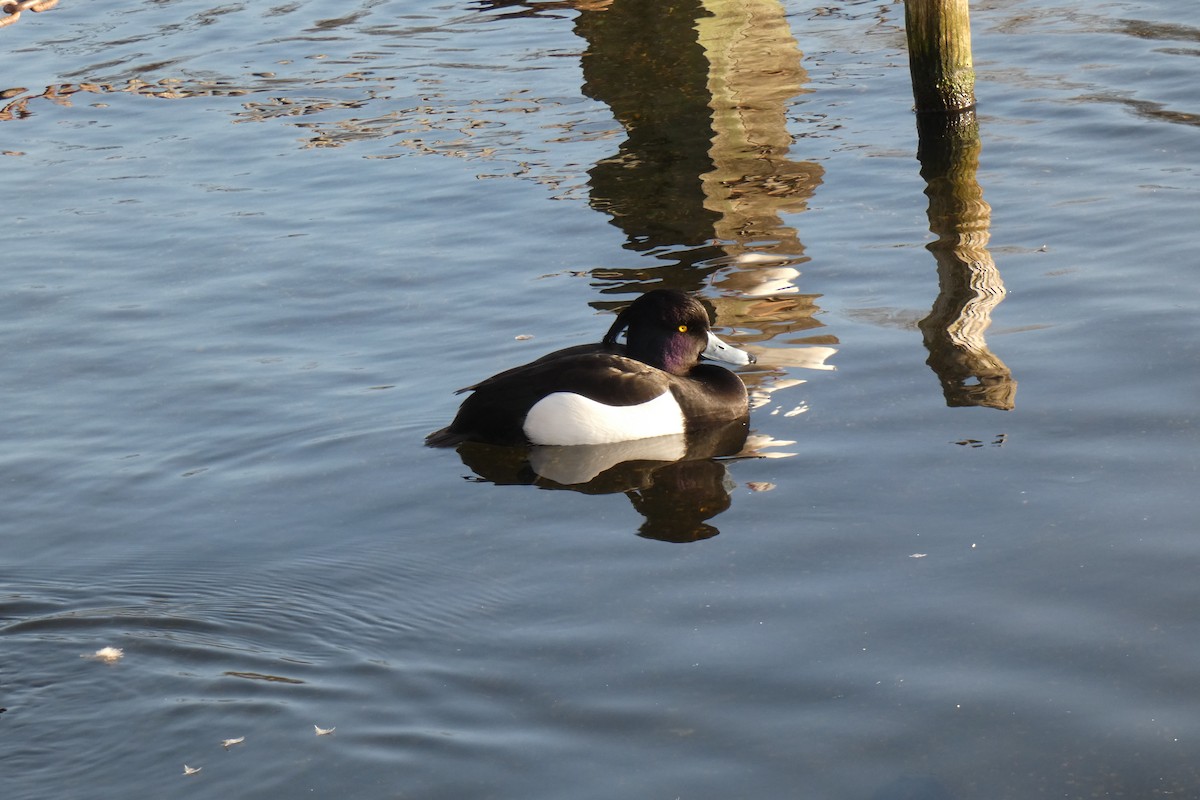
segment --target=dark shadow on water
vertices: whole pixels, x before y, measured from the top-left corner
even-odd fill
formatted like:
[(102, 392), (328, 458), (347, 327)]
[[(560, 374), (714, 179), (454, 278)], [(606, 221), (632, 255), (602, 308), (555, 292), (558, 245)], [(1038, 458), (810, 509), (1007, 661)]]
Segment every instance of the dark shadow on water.
[(509, 447), (472, 443), (461, 444), (457, 450), (464, 464), (483, 480), (499, 485), (527, 485), (549, 490), (567, 490), (589, 495), (625, 494), (638, 512), (646, 518), (636, 533), (642, 537), (677, 543), (691, 542), (713, 537), (720, 532), (708, 521), (730, 508), (733, 484), (723, 458), (741, 454), (747, 438), (747, 427), (740, 422), (724, 427), (677, 436), (667, 436), (606, 445)]

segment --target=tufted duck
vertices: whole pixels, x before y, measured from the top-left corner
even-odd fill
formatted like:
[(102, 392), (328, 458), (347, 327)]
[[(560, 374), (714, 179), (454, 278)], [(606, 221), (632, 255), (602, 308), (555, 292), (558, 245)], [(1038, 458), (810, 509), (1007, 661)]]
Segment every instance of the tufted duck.
[[(622, 311), (599, 345), (583, 345), (556, 351), (528, 364), (511, 369), (459, 391), (471, 391), (451, 424), (425, 438), (428, 446), (453, 446), (465, 441), (512, 445), (560, 445), (601, 444), (695, 431), (748, 418), (747, 389), (738, 376), (716, 365), (698, 363), (701, 356), (741, 365), (754, 362), (750, 353), (728, 346), (709, 331), (708, 313), (698, 301), (682, 292), (661, 289), (647, 292)], [(615, 341), (624, 329), (626, 345)]]

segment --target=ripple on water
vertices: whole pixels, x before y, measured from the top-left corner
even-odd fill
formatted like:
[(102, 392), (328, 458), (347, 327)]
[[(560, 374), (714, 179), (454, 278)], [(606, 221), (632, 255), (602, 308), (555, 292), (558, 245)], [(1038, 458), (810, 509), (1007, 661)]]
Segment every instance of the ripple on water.
[[(313, 723), (327, 729), (351, 708), (357, 717), (379, 697), (412, 697), (415, 703), (431, 702), (456, 675), (437, 664), (457, 642), (488, 622), (488, 615), (513, 597), (513, 589), (469, 575), (469, 571), (380, 548), (348, 562), (338, 549), (259, 570), (243, 565), (192, 569), (185, 587), (154, 561), (109, 581), (32, 577), (0, 600), (0, 635), (5, 643), (5, 735), (21, 745), (6, 753), (6, 763), (28, 777), (26, 787), (65, 786), (76, 780), (157, 792), (182, 765), (209, 765), (203, 776), (216, 781), (221, 759), (241, 758), (222, 751), (220, 740), (246, 735), (245, 749), (271, 768), (264, 774), (238, 765), (239, 780), (291, 783), (297, 776), (278, 777), (279, 768), (308, 769), (296, 762), (296, 747), (312, 747)], [(342, 726), (326, 751), (356, 738), (355, 726)], [(69, 759), (62, 751), (62, 731), (96, 731), (93, 736), (73, 736)], [(109, 662), (94, 657), (100, 647), (121, 647), (125, 656)]]

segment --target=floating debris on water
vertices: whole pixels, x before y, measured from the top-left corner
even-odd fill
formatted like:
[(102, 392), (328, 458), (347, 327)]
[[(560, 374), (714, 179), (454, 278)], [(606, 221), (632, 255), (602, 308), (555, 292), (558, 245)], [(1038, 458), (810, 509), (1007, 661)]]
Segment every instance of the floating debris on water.
[(122, 648), (107, 646), (96, 651), (90, 655), (83, 655), (80, 657), (103, 661), (109, 663), (114, 663), (122, 658), (124, 654)]

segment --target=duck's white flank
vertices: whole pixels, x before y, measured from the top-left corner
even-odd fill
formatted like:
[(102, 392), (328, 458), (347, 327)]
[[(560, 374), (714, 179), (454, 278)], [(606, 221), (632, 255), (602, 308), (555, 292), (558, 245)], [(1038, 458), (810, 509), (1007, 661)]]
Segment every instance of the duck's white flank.
[(560, 392), (549, 394), (530, 409), (523, 426), (526, 435), (533, 444), (552, 445), (605, 444), (684, 432), (684, 415), (670, 390), (645, 403), (629, 406), (608, 406), (574, 393)]

